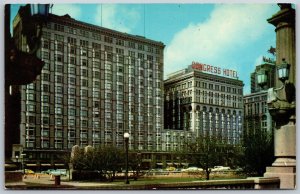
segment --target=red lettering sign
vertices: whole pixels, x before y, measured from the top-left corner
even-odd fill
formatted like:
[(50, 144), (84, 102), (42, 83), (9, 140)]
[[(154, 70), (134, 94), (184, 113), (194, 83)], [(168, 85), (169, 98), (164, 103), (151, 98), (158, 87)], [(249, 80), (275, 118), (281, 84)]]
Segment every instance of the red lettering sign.
[(237, 78), (237, 72), (233, 70), (227, 69), (223, 69), (223, 70), (219, 67), (214, 66), (201, 63), (197, 62), (195, 62), (193, 61), (191, 66), (193, 69), (197, 69), (198, 70), (207, 72), (215, 74), (221, 74), (222, 71), (224, 73), (221, 75), (229, 77)]

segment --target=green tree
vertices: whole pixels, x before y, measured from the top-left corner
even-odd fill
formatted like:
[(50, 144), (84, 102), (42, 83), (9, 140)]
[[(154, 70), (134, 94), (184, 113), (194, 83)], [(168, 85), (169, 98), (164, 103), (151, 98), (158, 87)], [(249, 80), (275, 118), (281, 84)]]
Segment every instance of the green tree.
[(112, 181), (115, 179), (116, 172), (121, 171), (121, 169), (125, 166), (124, 163), (124, 153), (123, 149), (118, 148), (114, 146), (106, 146), (104, 147), (98, 147), (95, 152), (95, 164), (94, 168), (104, 174), (107, 175), (109, 180)]
[(199, 167), (203, 168), (206, 174), (206, 179), (209, 180), (210, 173), (212, 168), (217, 165), (221, 165), (228, 164), (229, 159), (234, 157), (234, 151), (235, 147), (234, 146), (223, 143), (220, 137), (210, 136), (199, 136), (199, 137), (194, 140), (196, 141), (186, 143), (186, 159), (193, 164)]
[(265, 171), (267, 166), (271, 166), (271, 165), (275, 158), (274, 157), (274, 147), (273, 134), (272, 132), (264, 131), (260, 131), (262, 132), (250, 133), (244, 135), (243, 146), (243, 154), (241, 155), (240, 162), (241, 168), (242, 166), (244, 170), (248, 175), (257, 176), (261, 176), (263, 175)]

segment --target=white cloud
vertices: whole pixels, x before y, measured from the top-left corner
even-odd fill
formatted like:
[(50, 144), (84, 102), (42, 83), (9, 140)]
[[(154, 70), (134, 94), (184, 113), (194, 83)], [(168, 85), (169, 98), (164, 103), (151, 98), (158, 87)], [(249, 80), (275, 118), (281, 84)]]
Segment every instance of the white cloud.
[(76, 19), (80, 19), (82, 12), (79, 5), (69, 4), (54, 4), (52, 9), (52, 13), (58, 15), (63, 16), (61, 15), (69, 14), (71, 17)]
[[(101, 5), (100, 4), (97, 8), (95, 19), (97, 25), (101, 25), (104, 27), (112, 29), (123, 32), (130, 33), (132, 30), (137, 24), (137, 23), (141, 17), (139, 12), (136, 7), (131, 7), (122, 5), (112, 4), (103, 4), (101, 9)], [(102, 19), (101, 16), (101, 10), (102, 12)]]
[(239, 51), (249, 47), (249, 45), (253, 46), (253, 42), (257, 41), (265, 33), (268, 24), (265, 20), (273, 14), (272, 5), (262, 4), (220, 4), (215, 7), (208, 20), (202, 23), (194, 24), (190, 24), (185, 28), (176, 34), (170, 44), (166, 47), (165, 54), (165, 75), (188, 66), (193, 61), (197, 61), (222, 67), (230, 65), (230, 69), (239, 69), (236, 58), (241, 58), (245, 53), (239, 53)]

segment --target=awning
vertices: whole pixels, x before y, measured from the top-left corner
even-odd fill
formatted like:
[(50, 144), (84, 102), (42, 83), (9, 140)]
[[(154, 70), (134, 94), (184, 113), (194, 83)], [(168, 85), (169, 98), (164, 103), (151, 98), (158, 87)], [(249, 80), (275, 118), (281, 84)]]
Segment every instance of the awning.
[(163, 163), (155, 163), (158, 165), (163, 165)]
[(173, 165), (173, 163), (167, 163), (167, 165)]
[(24, 164), (27, 166), (37, 166), (37, 164)]

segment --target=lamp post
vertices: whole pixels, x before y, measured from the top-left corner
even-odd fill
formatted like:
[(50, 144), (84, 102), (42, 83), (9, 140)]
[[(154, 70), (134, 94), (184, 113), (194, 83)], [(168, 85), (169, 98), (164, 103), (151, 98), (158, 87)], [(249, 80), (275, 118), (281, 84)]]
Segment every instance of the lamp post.
[(18, 165), (19, 160), (18, 162), (19, 156), (15, 156), (17, 165), (17, 169), (19, 170), (19, 163)]
[(129, 140), (130, 134), (127, 132), (124, 133), (125, 146), (126, 162), (125, 160), (126, 165), (125, 178), (126, 178), (125, 183), (125, 184), (129, 184), (128, 175), (128, 149), (129, 145), (127, 144), (129, 144)]
[(26, 154), (24, 153), (21, 154), (22, 164), (22, 169), (24, 174), (25, 174), (25, 170), (24, 161)]
[(296, 116), (295, 118), (296, 100), (295, 88), (296, 82), (296, 45), (295, 20), (296, 12), (290, 3), (279, 3), (280, 10), (270, 18), (267, 21), (276, 27), (275, 31), (276, 33), (276, 64), (277, 70), (276, 89), (268, 89), (268, 108), (273, 120), (275, 121), (276, 125), (274, 132), (274, 152), (275, 160), (269, 168), (268, 166), (264, 177), (280, 177), (280, 189), (295, 189), (296, 185)]

